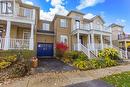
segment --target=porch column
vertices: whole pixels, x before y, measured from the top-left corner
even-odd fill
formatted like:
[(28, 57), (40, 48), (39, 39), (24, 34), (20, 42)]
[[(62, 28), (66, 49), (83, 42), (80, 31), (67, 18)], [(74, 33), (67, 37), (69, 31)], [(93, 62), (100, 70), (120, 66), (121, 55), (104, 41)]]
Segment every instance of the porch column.
[(10, 45), (10, 34), (11, 26), (11, 22), (9, 21), (7, 21), (6, 34), (5, 39), (4, 50), (8, 50)]
[(31, 34), (30, 39), (29, 50), (33, 50), (34, 48), (34, 24), (31, 24)]
[(87, 46), (89, 50), (91, 48), (89, 47), (91, 43), (90, 36), (90, 34), (88, 34), (88, 42)]
[(77, 50), (79, 51), (80, 50), (79, 43), (80, 43), (79, 38), (79, 33), (77, 33)]
[(95, 50), (95, 45), (94, 38), (94, 34), (92, 32), (91, 37), (91, 39), (92, 43), (91, 41), (92, 47), (92, 49)]
[(90, 58), (90, 46), (91, 42), (90, 38), (90, 34), (88, 34), (88, 39), (87, 43), (88, 53), (88, 58)]
[(101, 33), (100, 37), (101, 41), (101, 49), (105, 48), (104, 47), (103, 40), (103, 35)]
[(110, 36), (110, 45), (111, 49), (113, 44), (112, 43), (112, 33)]
[(125, 53), (127, 59), (128, 57), (128, 53), (127, 46), (127, 42), (125, 40), (125, 50), (126, 48)]
[(93, 23), (90, 23), (90, 30), (93, 29)]

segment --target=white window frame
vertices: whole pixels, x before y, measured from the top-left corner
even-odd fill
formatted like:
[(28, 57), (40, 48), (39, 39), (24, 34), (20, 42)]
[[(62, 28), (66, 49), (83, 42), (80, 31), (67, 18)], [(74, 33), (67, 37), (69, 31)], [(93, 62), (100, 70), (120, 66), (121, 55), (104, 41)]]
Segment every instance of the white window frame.
[(4, 14), (13, 14), (13, 3), (10, 1), (3, 1), (0, 3), (1, 5), (1, 13)]
[(29, 40), (31, 36), (31, 33), (29, 32), (23, 32), (23, 39), (25, 39), (25, 33), (26, 33), (30, 34), (29, 38), (28, 38)]
[(30, 17), (31, 19), (31, 11), (32, 13), (31, 9), (26, 8), (22, 8), (24, 9), (24, 16), (26, 17)]
[[(60, 38), (60, 42), (68, 44), (68, 36), (66, 35), (61, 35)], [(65, 40), (66, 38), (66, 42)]]
[(43, 23), (42, 26), (42, 30), (44, 30), (49, 31), (50, 29), (50, 24), (48, 23)]
[(60, 19), (60, 27), (66, 28), (68, 26), (67, 23), (67, 19)]

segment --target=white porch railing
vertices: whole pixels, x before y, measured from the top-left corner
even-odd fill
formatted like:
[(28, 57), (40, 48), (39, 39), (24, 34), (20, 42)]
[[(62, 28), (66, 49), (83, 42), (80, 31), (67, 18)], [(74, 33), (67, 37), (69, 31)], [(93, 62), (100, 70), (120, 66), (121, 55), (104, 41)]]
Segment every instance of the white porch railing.
[[(24, 39), (10, 39), (9, 44), (8, 50), (9, 49), (29, 49), (29, 44), (30, 46), (29, 41), (30, 40)], [(0, 49), (3, 50), (4, 50), (5, 46), (5, 38), (0, 38)]]
[[(80, 43), (79, 44), (77, 43), (75, 44), (74, 45), (74, 50), (81, 51), (85, 53), (89, 58), (93, 58), (97, 56), (98, 55), (98, 51), (102, 49), (101, 46), (101, 44), (95, 44), (94, 46), (94, 50), (92, 44), (88, 44), (87, 47), (84, 45)], [(105, 44), (104, 43), (103, 48), (111, 48), (112, 47), (118, 50), (120, 55), (118, 56), (123, 59), (127, 59), (128, 55), (128, 54), (129, 53), (124, 50), (119, 48), (120, 47), (111, 46), (107, 44)]]
[(29, 40), (25, 39), (10, 39), (10, 45), (9, 49), (29, 49)]
[(105, 26), (101, 26), (96, 24), (92, 24), (92, 26), (89, 25), (91, 24), (80, 24), (80, 26), (73, 25), (73, 30), (79, 30), (77, 29), (82, 30), (96, 30), (104, 32), (111, 32), (111, 29), (109, 27)]
[(4, 38), (0, 38), (0, 49), (4, 49), (5, 39)]

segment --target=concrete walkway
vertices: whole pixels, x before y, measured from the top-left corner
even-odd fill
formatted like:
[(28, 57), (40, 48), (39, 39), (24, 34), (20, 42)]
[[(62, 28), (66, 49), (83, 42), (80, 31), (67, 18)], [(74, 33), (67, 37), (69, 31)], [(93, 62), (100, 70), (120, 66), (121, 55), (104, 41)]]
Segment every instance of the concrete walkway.
[(27, 77), (23, 78), (22, 80), (18, 80), (14, 81), (9, 84), (5, 85), (1, 85), (0, 87), (113, 87), (104, 82), (99, 80), (96, 79), (98, 79), (105, 76), (114, 74), (119, 73), (126, 71), (130, 71), (130, 64), (127, 65), (125, 65), (113, 67), (109, 68), (93, 70), (85, 71), (78, 71), (70, 72), (54, 73), (43, 73)]

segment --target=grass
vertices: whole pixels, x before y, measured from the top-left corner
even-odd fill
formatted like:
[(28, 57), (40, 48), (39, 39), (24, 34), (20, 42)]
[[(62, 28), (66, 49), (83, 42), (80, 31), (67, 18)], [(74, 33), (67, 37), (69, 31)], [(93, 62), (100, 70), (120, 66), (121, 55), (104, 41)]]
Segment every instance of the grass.
[(115, 86), (116, 87), (130, 87), (130, 71), (128, 72), (126, 72), (122, 73), (109, 76), (103, 78), (101, 79), (109, 83), (110, 84)]

